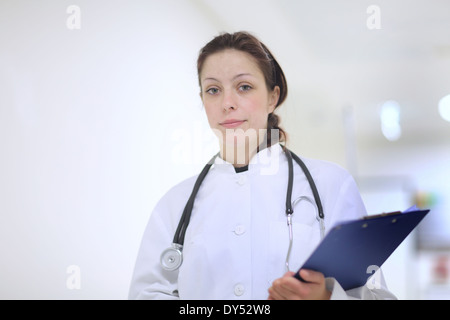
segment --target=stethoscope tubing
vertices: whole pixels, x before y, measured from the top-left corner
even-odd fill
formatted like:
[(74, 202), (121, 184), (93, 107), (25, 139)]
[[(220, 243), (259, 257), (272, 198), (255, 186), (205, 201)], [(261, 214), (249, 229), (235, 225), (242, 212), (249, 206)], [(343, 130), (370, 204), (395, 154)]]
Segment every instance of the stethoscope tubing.
[[(191, 216), (195, 199), (202, 183), (219, 153), (212, 157), (202, 170), (197, 179), (194, 185), (193, 190), (186, 204), (174, 235), (172, 245), (161, 253), (161, 266), (166, 270), (173, 271), (177, 269), (181, 266), (183, 260), (182, 253), (185, 235)], [(324, 216), (323, 209), (318, 191), (314, 181), (305, 163), (296, 155), (283, 146), (288, 162), (288, 182), (286, 196), (286, 213), (289, 230), (289, 246), (285, 264), (288, 271), (289, 267), (289, 260), (291, 252), (293, 240), (292, 220), (293, 208), (297, 202), (305, 198), (309, 200), (307, 197), (299, 197), (293, 204), (291, 200), (293, 185), (293, 159), (300, 165), (307, 179), (313, 194), (316, 205), (318, 210), (317, 215), (320, 225), (321, 239), (324, 235)]]
[[(289, 232), (289, 245), (286, 257), (285, 266), (286, 272), (290, 270), (289, 266), (290, 256), (292, 250), (293, 240), (293, 230), (292, 217), (292, 213), (286, 215), (287, 219), (287, 224)], [(320, 233), (320, 238), (323, 239), (325, 234), (325, 227), (323, 219), (321, 218), (319, 214), (317, 204), (316, 207), (316, 219), (317, 219), (319, 223)], [(301, 200), (308, 201), (312, 205), (314, 206), (313, 200), (310, 197), (306, 196), (300, 196), (292, 202), (292, 207), (294, 208)]]

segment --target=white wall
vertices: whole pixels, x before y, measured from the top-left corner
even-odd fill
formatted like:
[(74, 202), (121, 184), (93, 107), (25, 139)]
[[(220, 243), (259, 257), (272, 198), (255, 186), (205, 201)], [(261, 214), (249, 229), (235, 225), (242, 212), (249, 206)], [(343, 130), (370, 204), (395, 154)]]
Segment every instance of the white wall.
[[(195, 63), (199, 48), (215, 33), (186, 1), (75, 1), (81, 12), (81, 29), (70, 30), (65, 23), (71, 16), (66, 10), (73, 1), (1, 1), (0, 7), (0, 251), (2, 256), (0, 266), (0, 298), (126, 298), (132, 270), (141, 235), (151, 211), (157, 200), (173, 184), (197, 172), (204, 160), (197, 158), (187, 163), (174, 163), (177, 152), (183, 152), (180, 134), (206, 126), (198, 91)], [(81, 272), (81, 290), (69, 290), (65, 282), (72, 275), (67, 273), (67, 266), (78, 265)]]

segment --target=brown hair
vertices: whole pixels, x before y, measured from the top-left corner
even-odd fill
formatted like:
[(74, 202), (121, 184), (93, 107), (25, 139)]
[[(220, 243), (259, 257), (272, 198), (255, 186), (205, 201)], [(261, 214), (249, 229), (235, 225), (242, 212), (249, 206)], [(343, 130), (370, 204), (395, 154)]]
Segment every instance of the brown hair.
[[(287, 84), (285, 76), (280, 66), (266, 46), (254, 36), (246, 32), (240, 32), (232, 33), (224, 33), (214, 38), (203, 47), (200, 51), (197, 63), (197, 69), (200, 88), (201, 86), (200, 75), (205, 61), (208, 56), (226, 49), (235, 49), (250, 54), (256, 61), (265, 78), (266, 85), (269, 90), (273, 90), (277, 85), (280, 89), (280, 95), (275, 108), (282, 104), (286, 98), (287, 94)], [(279, 133), (278, 141), (286, 141), (286, 134), (284, 130), (279, 127), (279, 116), (271, 112), (268, 116), (267, 135), (268, 145), (271, 146), (271, 129), (277, 129)]]

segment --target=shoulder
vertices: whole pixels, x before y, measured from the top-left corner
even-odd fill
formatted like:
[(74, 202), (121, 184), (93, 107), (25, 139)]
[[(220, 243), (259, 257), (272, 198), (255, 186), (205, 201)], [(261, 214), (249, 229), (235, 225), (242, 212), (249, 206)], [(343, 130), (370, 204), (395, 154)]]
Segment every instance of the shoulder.
[(163, 225), (170, 225), (175, 228), (181, 216), (185, 206), (191, 193), (196, 180), (197, 176), (193, 176), (186, 179), (175, 185), (166, 192), (159, 200), (153, 210), (150, 217), (150, 221), (155, 224), (162, 226)]
[(192, 176), (180, 182), (169, 189), (163, 196), (159, 201), (157, 206), (174, 204), (181, 203), (186, 203), (191, 193), (198, 175)]
[(328, 218), (326, 222), (328, 227), (339, 221), (343, 221), (351, 219), (356, 219), (366, 215), (366, 210), (360, 194), (358, 186), (354, 178), (346, 169), (335, 163), (323, 160), (309, 159), (303, 159), (306, 165), (309, 169), (321, 197), (324, 209)]
[(346, 197), (353, 200), (360, 197), (358, 185), (352, 175), (343, 167), (335, 163), (323, 160), (305, 158), (301, 158), (304, 162), (310, 172), (315, 184), (320, 193), (329, 199), (335, 198)]
[(301, 157), (313, 177), (323, 178), (329, 182), (334, 181), (337, 183), (343, 183), (348, 180), (352, 178), (351, 174), (343, 167), (335, 163), (328, 161), (316, 159)]

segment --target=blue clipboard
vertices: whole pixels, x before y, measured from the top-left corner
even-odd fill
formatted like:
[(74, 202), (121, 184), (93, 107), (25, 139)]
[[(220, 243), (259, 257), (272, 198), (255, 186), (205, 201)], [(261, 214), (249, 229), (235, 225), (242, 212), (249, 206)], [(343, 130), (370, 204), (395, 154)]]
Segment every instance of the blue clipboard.
[(304, 264), (294, 276), (303, 282), (298, 272), (302, 269), (309, 269), (321, 272), (327, 277), (334, 277), (344, 289), (348, 290), (365, 285), (374, 270), (373, 266), (380, 267), (427, 214), (430, 210), (421, 210), (413, 207), (403, 212), (384, 213), (377, 215), (370, 215), (362, 219), (345, 222), (332, 228)]

